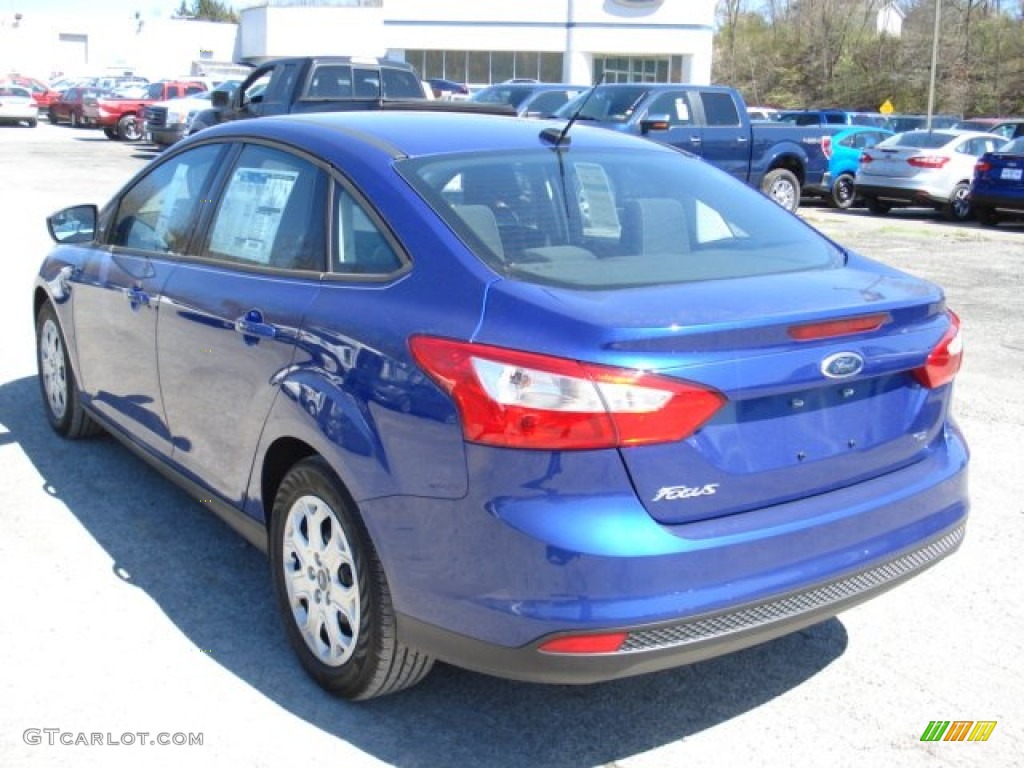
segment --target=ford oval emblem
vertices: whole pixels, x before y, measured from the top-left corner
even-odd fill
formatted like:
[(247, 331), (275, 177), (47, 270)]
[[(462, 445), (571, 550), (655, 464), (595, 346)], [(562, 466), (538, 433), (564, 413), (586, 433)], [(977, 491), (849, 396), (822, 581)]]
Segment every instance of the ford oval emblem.
[(820, 368), (824, 376), (835, 379), (849, 378), (861, 372), (864, 366), (864, 360), (862, 356), (853, 352), (840, 352), (825, 358), (822, 362)]

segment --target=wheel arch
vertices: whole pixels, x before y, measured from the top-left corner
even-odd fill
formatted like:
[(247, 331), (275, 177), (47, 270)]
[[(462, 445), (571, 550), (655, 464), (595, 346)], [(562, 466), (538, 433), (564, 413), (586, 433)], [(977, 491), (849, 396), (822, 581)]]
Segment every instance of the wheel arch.
[(260, 475), (260, 491), (264, 515), (264, 523), (269, 532), (271, 523), (273, 507), (278, 488), (290, 469), (305, 458), (322, 455), (305, 441), (292, 437), (279, 437), (267, 449), (263, 459)]
[(801, 187), (805, 187), (806, 175), (806, 166), (803, 158), (793, 154), (783, 154), (773, 159), (766, 169), (766, 175), (772, 171), (780, 168), (787, 170), (795, 175)]

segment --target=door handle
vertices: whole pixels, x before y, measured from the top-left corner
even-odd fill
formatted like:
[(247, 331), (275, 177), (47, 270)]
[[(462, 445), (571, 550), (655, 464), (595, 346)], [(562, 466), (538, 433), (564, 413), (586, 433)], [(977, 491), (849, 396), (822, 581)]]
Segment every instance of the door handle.
[(132, 310), (137, 310), (142, 306), (151, 306), (151, 296), (139, 286), (131, 286), (133, 287), (124, 289), (124, 295)]
[(260, 338), (272, 339), (276, 337), (276, 327), (271, 324), (265, 323), (262, 312), (257, 309), (250, 309), (246, 314), (235, 321), (235, 330), (243, 335), (250, 344), (258, 342)]

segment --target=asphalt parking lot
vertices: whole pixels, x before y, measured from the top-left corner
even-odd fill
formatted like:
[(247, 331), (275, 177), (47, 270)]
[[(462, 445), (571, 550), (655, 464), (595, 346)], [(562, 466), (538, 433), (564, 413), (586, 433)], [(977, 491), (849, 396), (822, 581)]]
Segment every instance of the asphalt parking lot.
[[(47, 427), (36, 383), (30, 288), (37, 265), (50, 244), (43, 217), (74, 203), (103, 202), (156, 154), (150, 147), (108, 141), (101, 132), (40, 124), (36, 129), (0, 127), (3, 256), (0, 262), (0, 314), (4, 327), (0, 360), (0, 607), (0, 766), (272, 766), (326, 762), (349, 766), (496, 768), (707, 766), (1024, 766), (1024, 605), (1020, 561), (1024, 537), (1024, 223), (990, 229), (946, 224), (932, 211), (904, 210), (882, 218), (806, 205), (801, 215), (845, 246), (942, 284), (963, 322), (967, 356), (957, 383), (956, 413), (972, 449), (972, 513), (962, 550), (909, 583), (820, 625), (740, 653), (668, 672), (590, 687), (542, 686), (503, 681), (439, 665), (424, 683), (404, 693), (356, 705), (330, 698), (305, 676), (288, 647), (273, 608), (268, 567), (262, 555), (110, 439), (65, 444)], [(921, 736), (932, 720), (997, 722), (986, 742), (921, 742)]]

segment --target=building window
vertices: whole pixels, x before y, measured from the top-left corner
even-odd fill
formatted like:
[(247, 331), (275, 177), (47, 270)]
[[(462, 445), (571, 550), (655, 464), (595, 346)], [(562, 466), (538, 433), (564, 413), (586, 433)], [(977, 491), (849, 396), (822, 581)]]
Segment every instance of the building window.
[(522, 51), (518, 52), (496, 51), (467, 51), (405, 50), (405, 60), (416, 68), (424, 79), (433, 78), (442, 78), (477, 86), (487, 85), (517, 78), (539, 80), (546, 82), (560, 82), (563, 77), (563, 54), (559, 52)]
[(594, 71), (595, 79), (603, 77), (605, 83), (668, 82), (687, 82), (690, 78), (690, 56), (653, 56), (649, 57), (604, 55), (594, 55)]

